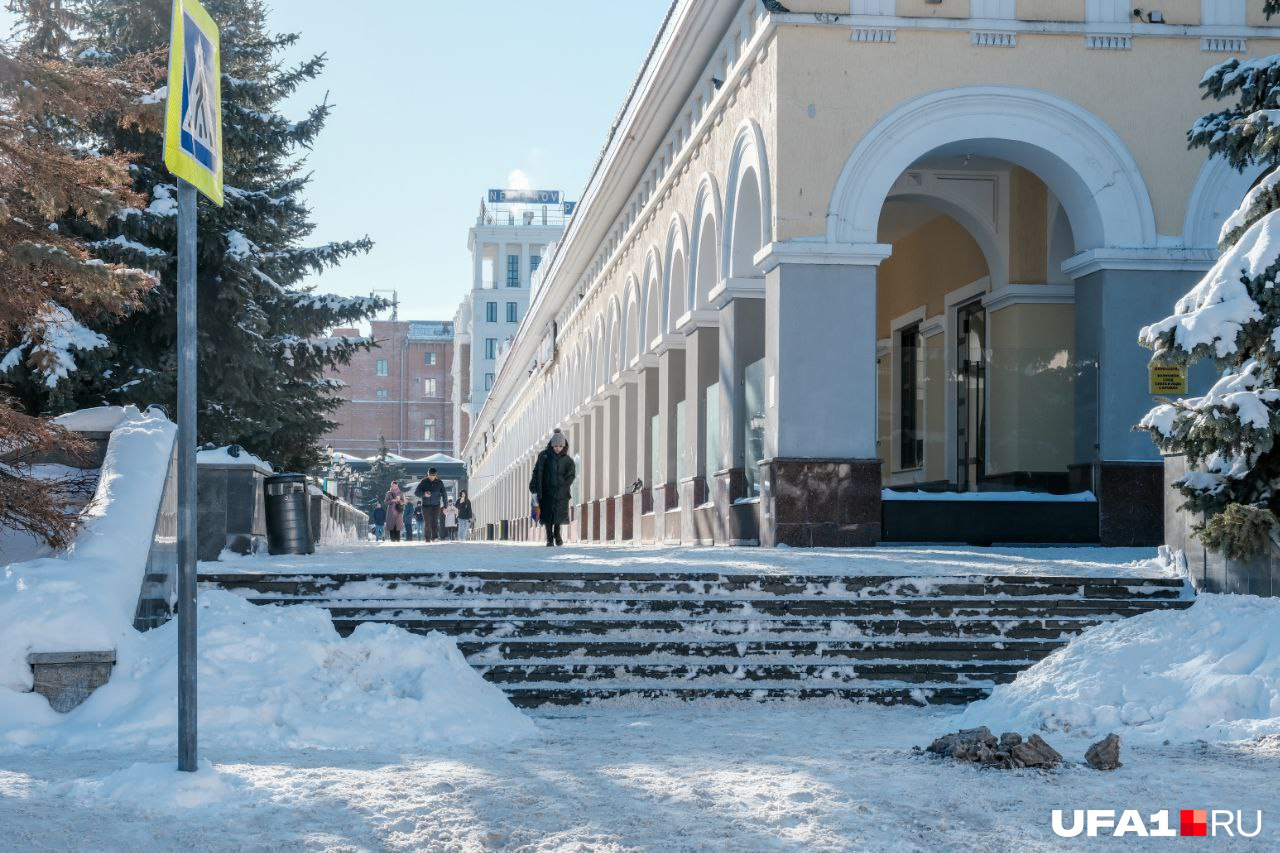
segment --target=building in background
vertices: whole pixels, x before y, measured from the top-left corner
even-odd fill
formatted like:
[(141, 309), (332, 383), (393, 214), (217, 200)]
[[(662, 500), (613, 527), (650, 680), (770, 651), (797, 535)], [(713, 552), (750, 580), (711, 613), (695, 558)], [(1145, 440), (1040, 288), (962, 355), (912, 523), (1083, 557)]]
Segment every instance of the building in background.
[[(454, 324), (449, 321), (374, 321), (370, 333), (379, 346), (353, 356), (351, 363), (336, 373), (346, 386), (340, 392), (346, 403), (333, 415), (339, 426), (324, 439), (334, 450), (361, 458), (377, 454), (380, 438), (384, 437), (391, 452), (412, 459), (439, 453), (452, 454), (456, 400), (453, 375), (454, 349)], [(356, 329), (337, 329), (335, 336), (358, 336)]]
[(559, 240), (574, 204), (562, 201), (560, 191), (490, 190), (468, 235), (468, 246), (473, 258), (473, 278), (471, 290), (463, 300), (455, 317), (458, 351), (453, 377), (460, 396), (452, 429), (460, 449), (467, 441), (473, 416), (480, 410), (495, 380), (503, 354), (516, 333), (527, 311), (537, 270), (550, 245)]

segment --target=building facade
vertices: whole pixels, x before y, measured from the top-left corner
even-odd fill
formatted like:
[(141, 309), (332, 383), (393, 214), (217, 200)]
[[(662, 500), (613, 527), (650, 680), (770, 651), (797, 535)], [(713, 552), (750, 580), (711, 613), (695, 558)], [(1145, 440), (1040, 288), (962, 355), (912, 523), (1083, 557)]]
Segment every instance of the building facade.
[(469, 229), (467, 245), (473, 260), (472, 288), (460, 305), (455, 320), (459, 356), (454, 373), (454, 383), (461, 391), (453, 428), (460, 449), (466, 443), (475, 414), (479, 412), (495, 380), (501, 359), (513, 340), (527, 311), (536, 275), (547, 249), (564, 233), (566, 204), (496, 204), (482, 202), (475, 224)]
[[(370, 326), (376, 348), (355, 354), (350, 363), (335, 373), (345, 386), (340, 392), (345, 402), (333, 417), (339, 426), (324, 439), (337, 451), (363, 458), (378, 453), (380, 438), (384, 437), (391, 452), (414, 459), (437, 453), (453, 454), (453, 429), (457, 404), (453, 375), (455, 354), (453, 322), (447, 321), (420, 321), (374, 320)], [(353, 337), (360, 335), (356, 329), (337, 329), (335, 335)]]
[(1186, 147), (1186, 130), (1213, 105), (1202, 101), (1198, 81), (1214, 63), (1275, 52), (1279, 31), (1247, 0), (1166, 0), (1155, 15), (1118, 0), (791, 0), (773, 13), (757, 0), (676, 0), (618, 118), (567, 231), (545, 266), (542, 285), (461, 451), (470, 469), (479, 516), (522, 524), (532, 463), (556, 426), (565, 431), (579, 462), (573, 535), (586, 540), (860, 546), (888, 539), (996, 541), (1062, 536), (1109, 545), (1160, 543), (1162, 474), (1159, 455), (1148, 437), (1131, 429), (1151, 404), (1138, 328), (1162, 316), (1214, 261), (1219, 227), (1257, 177)]

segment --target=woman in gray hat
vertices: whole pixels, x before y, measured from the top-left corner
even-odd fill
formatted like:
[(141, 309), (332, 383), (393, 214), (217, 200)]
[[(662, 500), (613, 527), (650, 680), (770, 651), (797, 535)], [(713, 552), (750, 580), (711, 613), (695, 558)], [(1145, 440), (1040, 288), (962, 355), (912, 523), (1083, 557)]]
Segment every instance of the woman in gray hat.
[(547, 547), (563, 545), (560, 526), (568, 523), (568, 511), (570, 496), (570, 488), (576, 476), (575, 464), (568, 452), (568, 441), (560, 430), (556, 429), (546, 448), (538, 456), (532, 475), (529, 488), (537, 499), (540, 512), (539, 521), (546, 529), (546, 543)]

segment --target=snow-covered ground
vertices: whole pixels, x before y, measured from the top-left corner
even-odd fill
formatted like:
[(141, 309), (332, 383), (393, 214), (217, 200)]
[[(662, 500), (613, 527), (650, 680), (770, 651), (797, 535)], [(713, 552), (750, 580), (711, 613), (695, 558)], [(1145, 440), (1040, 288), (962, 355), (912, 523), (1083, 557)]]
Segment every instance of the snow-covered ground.
[[(1052, 772), (976, 770), (912, 753), (912, 748), (956, 727), (955, 717), (928, 711), (809, 703), (800, 705), (646, 704), (535, 716), (541, 737), (510, 744), (407, 753), (390, 736), (380, 748), (356, 751), (266, 751), (231, 745), (207, 752), (213, 771), (177, 779), (163, 750), (0, 755), (0, 841), (7, 850), (198, 850), (960, 850), (1011, 851), (1059, 850), (1085, 841), (1056, 838), (1049, 822), (1052, 809), (1139, 809), (1144, 816), (1163, 809), (1220, 808), (1263, 813), (1263, 833), (1254, 839), (1206, 839), (1214, 849), (1275, 849), (1279, 840), (1274, 794), (1280, 779), (1280, 738), (1229, 744), (1180, 744), (1122, 748), (1123, 768), (1107, 774), (1075, 764)], [(1089, 740), (1059, 735), (1048, 738), (1070, 761), (1079, 762)], [(1128, 837), (1100, 842), (1132, 849), (1169, 847), (1169, 840)]]
[(323, 547), (314, 556), (223, 555), (223, 561), (200, 564), (200, 572), (269, 572), (287, 574), (314, 572), (455, 572), (478, 571), (577, 572), (700, 572), (814, 575), (889, 576), (1017, 575), (1169, 577), (1173, 569), (1151, 548), (906, 546), (857, 549), (802, 549), (743, 547), (665, 547), (614, 545), (573, 545), (551, 549), (536, 543), (437, 542), (379, 543), (362, 542)]

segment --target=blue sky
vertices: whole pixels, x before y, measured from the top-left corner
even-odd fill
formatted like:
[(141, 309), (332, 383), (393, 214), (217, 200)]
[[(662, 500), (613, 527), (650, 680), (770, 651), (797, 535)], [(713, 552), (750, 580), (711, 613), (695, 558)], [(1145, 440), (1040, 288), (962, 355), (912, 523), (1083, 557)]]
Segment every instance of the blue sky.
[(368, 293), (373, 288), (399, 290), (402, 319), (450, 319), (470, 284), (471, 268), (465, 240), (485, 190), (525, 179), (536, 189), (564, 189), (567, 199), (577, 199), (613, 120), (662, 20), (670, 0), (569, 0), (477, 2), (432, 0), (274, 0), (272, 28), (302, 34), (294, 56), (325, 51), (329, 62), (325, 74), (290, 101), (293, 116), (328, 94), (336, 109), (308, 159), (315, 176), (309, 195), (317, 228), (315, 240), (346, 239), (368, 234), (377, 244), (369, 256), (352, 260), (312, 280), (321, 290), (346, 294)]

